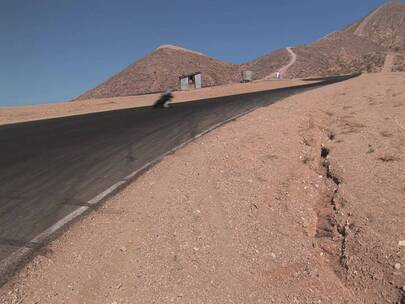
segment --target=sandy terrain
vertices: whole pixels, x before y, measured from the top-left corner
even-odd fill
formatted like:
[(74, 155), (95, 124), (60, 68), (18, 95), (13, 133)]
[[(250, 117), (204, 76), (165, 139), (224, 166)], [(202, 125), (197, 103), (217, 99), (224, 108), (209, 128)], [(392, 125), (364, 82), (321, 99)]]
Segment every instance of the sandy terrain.
[[(0, 125), (4, 124), (58, 117), (111, 110), (145, 106), (151, 106), (158, 98), (160, 94), (150, 94), (146, 95), (123, 97), (118, 97), (98, 99), (80, 100), (72, 102), (68, 102), (15, 107), (0, 107)], [(181, 102), (221, 96), (233, 95), (251, 92), (267, 90), (311, 83), (307, 81), (295, 80), (283, 80), (281, 81), (258, 81), (250, 83), (239, 83), (213, 87), (209, 87), (196, 90), (174, 92), (174, 102)]]
[(210, 133), (168, 157), (52, 243), (5, 286), (0, 291), (0, 303), (233, 303), (397, 303), (404, 298), (405, 272), (405, 73), (366, 74), (356, 79), (296, 95), (276, 104), (260, 109)]

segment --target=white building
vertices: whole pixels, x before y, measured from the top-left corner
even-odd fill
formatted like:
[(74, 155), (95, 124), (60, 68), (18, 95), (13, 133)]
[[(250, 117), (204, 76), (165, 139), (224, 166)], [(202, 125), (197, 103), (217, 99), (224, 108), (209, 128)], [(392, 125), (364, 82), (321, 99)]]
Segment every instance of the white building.
[(197, 72), (187, 75), (183, 75), (179, 77), (180, 81), (180, 89), (182, 90), (186, 90), (200, 88), (202, 87), (202, 77), (201, 72)]

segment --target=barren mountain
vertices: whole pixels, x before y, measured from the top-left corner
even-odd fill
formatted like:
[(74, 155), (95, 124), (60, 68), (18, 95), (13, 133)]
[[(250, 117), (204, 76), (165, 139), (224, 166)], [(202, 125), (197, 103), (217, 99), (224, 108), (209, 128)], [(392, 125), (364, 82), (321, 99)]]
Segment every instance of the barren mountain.
[(122, 71), (108, 80), (91, 90), (78, 97), (78, 99), (103, 98), (108, 97), (125, 96), (152, 93), (162, 91), (167, 88), (174, 89), (179, 89), (179, 76), (182, 75), (197, 72), (202, 72), (202, 80), (204, 86), (209, 86), (220, 85), (240, 81), (239, 66), (225, 63), (197, 52), (171, 45), (165, 45), (160, 47), (144, 58), (132, 64)]
[[(405, 4), (398, 2), (384, 4), (373, 11), (370, 15), (340, 31), (334, 32), (311, 44), (293, 48), (289, 51), (282, 49), (242, 65), (229, 64), (194, 51), (170, 45), (163, 45), (146, 57), (132, 64), (119, 73), (95, 88), (78, 97), (80, 99), (101, 98), (144, 94), (162, 91), (166, 88), (175, 90), (179, 89), (179, 76), (196, 72), (202, 72), (203, 86), (212, 86), (241, 81), (241, 70), (253, 70), (256, 79), (262, 79), (273, 75), (277, 71), (282, 70), (283, 77), (290, 78), (333, 75), (345, 73), (364, 72), (381, 72), (389, 52), (393, 63), (387, 70), (402, 71), (405, 64)], [(393, 50), (397, 52), (392, 55)], [(291, 61), (293, 56), (295, 61)]]
[(330, 75), (363, 71), (374, 72), (381, 69), (384, 63), (385, 53), (384, 55), (385, 48), (374, 43), (368, 40), (348, 32), (339, 31), (330, 34), (323, 38), (309, 45), (293, 48), (297, 56), (296, 63), (287, 71), (287, 76), (291, 78), (312, 76), (317, 75)]
[(405, 51), (405, 3), (396, 2), (392, 2), (380, 6), (369, 15), (360, 21), (347, 28), (346, 31), (367, 39), (387, 48), (397, 51)]
[(250, 70), (254, 72), (256, 79), (262, 79), (277, 71), (282, 67), (288, 64), (290, 60), (290, 55), (286, 49), (282, 49), (261, 57), (257, 59), (245, 64), (241, 66), (241, 70)]
[[(312, 75), (325, 75), (358, 72), (374, 72), (381, 71), (388, 51), (405, 51), (405, 3), (393, 2), (382, 5), (370, 14), (361, 20), (349, 26), (342, 31), (335, 32), (307, 46), (294, 48), (294, 51), (297, 55), (297, 60), (293, 67), (290, 68), (287, 74), (290, 77), (304, 77)], [(396, 67), (404, 64), (401, 59), (402, 58), (399, 54), (395, 60)]]

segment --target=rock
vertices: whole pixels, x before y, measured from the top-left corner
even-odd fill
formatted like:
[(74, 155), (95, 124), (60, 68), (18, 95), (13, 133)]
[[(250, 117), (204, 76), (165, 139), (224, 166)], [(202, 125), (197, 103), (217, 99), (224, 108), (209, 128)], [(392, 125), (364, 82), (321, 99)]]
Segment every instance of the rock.
[(120, 251), (125, 252), (127, 251), (127, 248), (124, 246), (123, 245), (120, 249)]
[(405, 247), (405, 240), (401, 240), (400, 242), (399, 240), (398, 246), (401, 247)]
[(394, 266), (395, 269), (398, 270), (401, 268), (401, 264), (400, 263), (396, 263)]

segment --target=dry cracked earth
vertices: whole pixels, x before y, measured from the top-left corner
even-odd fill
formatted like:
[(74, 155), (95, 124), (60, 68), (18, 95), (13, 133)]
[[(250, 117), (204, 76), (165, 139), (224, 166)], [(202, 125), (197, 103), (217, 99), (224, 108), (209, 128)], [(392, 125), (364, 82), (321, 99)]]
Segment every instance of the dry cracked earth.
[(53, 242), (0, 290), (0, 303), (303, 303), (400, 303), (404, 301), (405, 269), (405, 73), (382, 73), (365, 75), (352, 80), (296, 95), (271, 106), (257, 110), (208, 134), (168, 157), (98, 209), (76, 224), (60, 238)]

